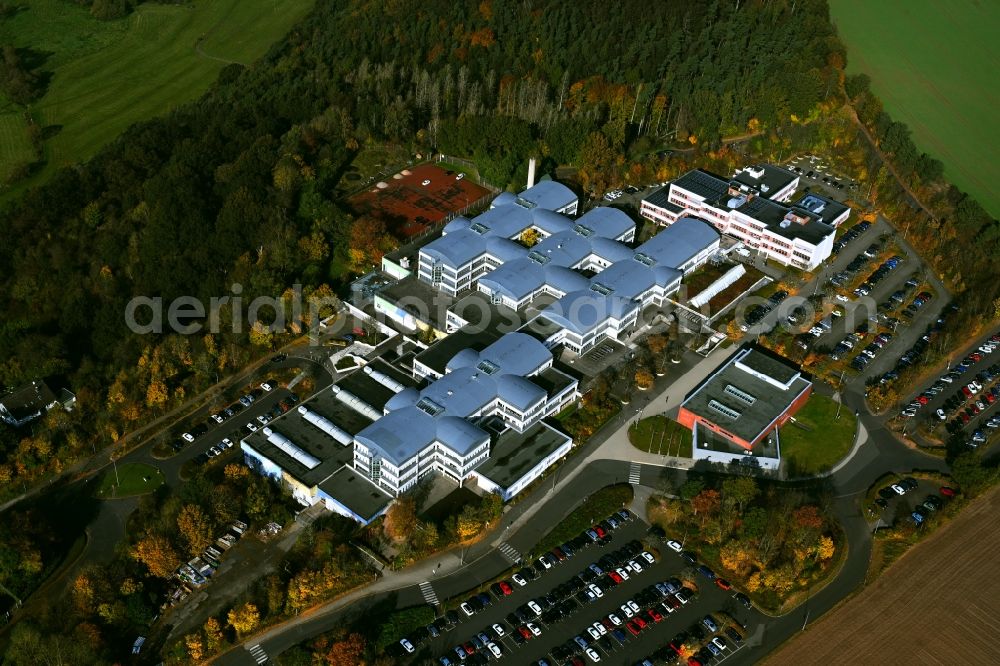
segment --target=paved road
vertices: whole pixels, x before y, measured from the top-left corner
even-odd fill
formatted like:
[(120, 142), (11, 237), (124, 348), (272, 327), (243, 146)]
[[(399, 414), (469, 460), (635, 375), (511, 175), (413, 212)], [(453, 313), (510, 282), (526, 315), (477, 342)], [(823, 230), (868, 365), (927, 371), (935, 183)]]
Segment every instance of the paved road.
[[(353, 615), (427, 603), (419, 583), (429, 581), (439, 601), (457, 596), (512, 569), (510, 561), (498, 546), (504, 545), (526, 555), (546, 532), (579, 504), (581, 499), (608, 484), (627, 480), (634, 468), (631, 460), (593, 459), (585, 453), (570, 460), (551, 482), (537, 488), (509, 511), (497, 532), (462, 554), (450, 553), (418, 567), (385, 577), (375, 584), (317, 612), (269, 630), (248, 643), (271, 657), (344, 622), (345, 612)], [(865, 411), (862, 394), (848, 389), (843, 395), (845, 407), (858, 410), (869, 439), (833, 477), (794, 484), (817, 487), (829, 500), (832, 511), (845, 528), (849, 551), (846, 563), (833, 582), (812, 594), (804, 605), (785, 616), (761, 622), (762, 628), (749, 627), (754, 636), (745, 649), (729, 657), (736, 663), (753, 663), (861, 585), (867, 570), (871, 545), (869, 524), (862, 514), (858, 500), (878, 477), (889, 471), (905, 473), (913, 469), (947, 469), (943, 460), (928, 457), (903, 445), (884, 426), (882, 421)], [(639, 465), (639, 484), (650, 489), (683, 482), (686, 471), (651, 464)], [(626, 427), (635, 412), (628, 409), (591, 441), (594, 451)], [(220, 664), (256, 664), (256, 656), (239, 647), (218, 659)], [(639, 398), (647, 404), (661, 396), (647, 393)], [(622, 651), (621, 657), (631, 659), (638, 655)], [(690, 372), (698, 363), (685, 359)]]

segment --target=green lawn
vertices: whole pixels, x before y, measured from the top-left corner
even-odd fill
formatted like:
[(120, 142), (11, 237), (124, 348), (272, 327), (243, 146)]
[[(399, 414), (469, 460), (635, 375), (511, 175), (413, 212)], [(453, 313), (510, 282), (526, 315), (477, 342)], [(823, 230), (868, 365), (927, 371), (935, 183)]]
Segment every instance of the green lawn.
[(813, 394), (807, 403), (794, 417), (797, 423), (805, 426), (808, 430), (789, 422), (779, 430), (780, 454), (786, 465), (790, 476), (812, 475), (827, 471), (848, 454), (853, 445), (857, 419), (852, 409), (846, 408), (840, 410), (840, 418), (836, 418), (839, 404), (829, 397)]
[[(47, 92), (32, 108), (45, 125), (62, 127), (46, 144), (47, 167), (28, 181), (38, 184), (58, 167), (87, 159), (134, 122), (161, 114), (204, 93), (228, 61), (249, 63), (259, 57), (314, 5), (314, 0), (200, 0), (184, 5), (143, 4), (127, 17), (113, 21), (97, 21), (85, 9), (65, 0), (31, 0), (27, 9), (0, 23), (0, 41), (50, 54), (42, 69), (54, 73)], [(6, 147), (0, 150), (0, 173), (8, 167)]]
[(631, 503), (634, 494), (631, 484), (619, 484), (605, 487), (588, 496), (580, 506), (575, 509), (561, 521), (538, 542), (532, 552), (535, 555), (545, 552), (562, 543), (576, 536), (595, 523), (606, 518), (616, 511)]
[(991, 152), (1000, 142), (1000, 131), (994, 117), (1000, 98), (995, 83), (996, 64), (1000, 58), (995, 31), (1000, 19), (1000, 3), (975, 0), (955, 0), (945, 3), (928, 0), (912, 0), (906, 3), (863, 0), (832, 0), (829, 10), (848, 51), (848, 73), (866, 73), (872, 78), (872, 88), (894, 119), (907, 123), (919, 148), (943, 161), (948, 178), (962, 189), (972, 193), (993, 216), (1000, 216), (1000, 163)]
[(99, 499), (111, 499), (146, 494), (151, 492), (164, 483), (164, 477), (161, 471), (154, 466), (141, 463), (125, 463), (117, 465), (117, 478), (114, 467), (108, 468), (101, 478), (95, 494)]
[(657, 415), (643, 419), (636, 425), (630, 427), (628, 432), (630, 443), (640, 450), (657, 454), (688, 458), (692, 457), (692, 434), (690, 430), (678, 423), (664, 416)]
[(27, 163), (33, 161), (33, 153), (27, 132), (27, 127), (22, 112), (7, 104), (0, 97), (0, 186), (5, 182), (12, 168), (16, 165)]

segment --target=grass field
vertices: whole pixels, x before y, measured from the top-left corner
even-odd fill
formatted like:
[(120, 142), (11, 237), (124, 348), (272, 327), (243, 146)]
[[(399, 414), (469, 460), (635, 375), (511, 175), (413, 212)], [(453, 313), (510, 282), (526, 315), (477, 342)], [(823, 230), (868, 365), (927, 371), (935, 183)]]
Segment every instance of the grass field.
[(848, 73), (866, 73), (872, 78), (872, 88), (893, 118), (909, 125), (917, 147), (943, 161), (948, 178), (960, 188), (974, 195), (993, 216), (1000, 216), (1000, 163), (991, 152), (1000, 141), (1000, 130), (995, 120), (995, 110), (1000, 103), (995, 73), (1000, 62), (1000, 49), (994, 33), (1000, 20), (1000, 3), (975, 0), (955, 0), (944, 4), (930, 0), (913, 0), (909, 2), (872, 2), (868, 0), (831, 0), (831, 14), (848, 51)]
[(658, 415), (642, 419), (637, 425), (629, 428), (628, 433), (630, 443), (638, 449), (656, 454), (690, 458), (693, 454), (692, 447), (692, 433), (689, 429), (674, 421), (664, 416)]
[(26, 125), (21, 111), (5, 102), (0, 95), (0, 185), (4, 182), (15, 165), (31, 161), (33, 156), (30, 142), (28, 138)]
[[(314, 0), (199, 0), (183, 6), (142, 4), (128, 17), (114, 21), (97, 21), (85, 9), (63, 0), (30, 0), (27, 9), (0, 23), (0, 43), (11, 43), (49, 55), (42, 69), (53, 73), (47, 93), (31, 108), (44, 124), (62, 129), (46, 143), (47, 167), (19, 187), (43, 181), (57, 167), (85, 160), (134, 122), (161, 114), (202, 94), (228, 62), (249, 63), (259, 57), (314, 5)], [(15, 125), (0, 102), (0, 140)], [(0, 175), (14, 157), (4, 141), (0, 146)]]
[(781, 428), (779, 434), (781, 458), (785, 461), (791, 476), (812, 475), (827, 471), (849, 453), (853, 444), (856, 425), (856, 416), (851, 409), (840, 409), (840, 419), (836, 418), (839, 405), (829, 397), (813, 394), (807, 403), (794, 417), (797, 422), (807, 427), (808, 431), (790, 422)]
[(857, 595), (816, 621), (767, 659), (766, 664), (781, 665), (817, 664), (832, 665), (874, 664), (901, 661), (918, 664), (1000, 664), (1000, 644), (997, 640), (997, 615), (1000, 610), (1000, 579), (983, 566), (993, 561), (1000, 546), (1000, 524), (994, 519), (1000, 509), (1000, 489), (995, 489), (968, 506), (953, 520), (912, 548), (887, 571)]
[(140, 463), (125, 463), (117, 466), (117, 478), (113, 468), (109, 468), (101, 478), (99, 485), (95, 493), (96, 497), (100, 499), (112, 499), (145, 494), (151, 492), (164, 483), (164, 477), (161, 471), (153, 466)]

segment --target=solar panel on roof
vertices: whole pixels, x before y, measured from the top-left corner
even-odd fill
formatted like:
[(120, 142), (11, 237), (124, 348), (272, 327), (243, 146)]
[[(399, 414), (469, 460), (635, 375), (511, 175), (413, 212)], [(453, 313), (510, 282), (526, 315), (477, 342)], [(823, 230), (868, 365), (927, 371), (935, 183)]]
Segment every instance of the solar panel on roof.
[(752, 405), (756, 400), (756, 398), (750, 394), (730, 384), (729, 384), (724, 387), (724, 392), (735, 397), (748, 405)]
[(713, 399), (709, 401), (708, 406), (715, 411), (727, 417), (736, 420), (741, 414), (740, 412), (725, 405)]

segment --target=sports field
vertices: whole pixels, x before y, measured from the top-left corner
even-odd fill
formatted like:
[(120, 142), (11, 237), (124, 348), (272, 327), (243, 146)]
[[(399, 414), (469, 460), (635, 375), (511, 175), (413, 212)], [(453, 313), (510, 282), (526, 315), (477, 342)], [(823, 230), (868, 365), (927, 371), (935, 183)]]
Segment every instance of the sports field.
[(993, 216), (1000, 216), (1000, 163), (992, 152), (1000, 142), (1000, 127), (995, 121), (995, 110), (1000, 104), (1000, 93), (996, 84), (996, 73), (1000, 67), (1000, 42), (996, 38), (996, 26), (1000, 24), (1000, 3), (977, 0), (910, 0), (906, 1), (830, 0), (831, 13), (841, 37), (848, 48), (848, 73), (866, 73), (872, 78), (872, 88), (893, 118), (909, 125), (917, 147), (943, 161), (947, 177), (960, 188), (974, 195)]
[[(65, 0), (30, 0), (25, 9), (0, 22), (0, 42), (48, 54), (42, 69), (53, 74), (47, 93), (31, 107), (33, 115), (42, 125), (59, 127), (59, 132), (45, 142), (47, 168), (29, 180), (39, 182), (56, 167), (86, 160), (133, 122), (159, 115), (202, 94), (228, 62), (249, 63), (259, 57), (313, 6), (315, 0), (197, 0), (185, 5), (142, 4), (128, 17), (110, 22), (93, 19), (85, 9)], [(24, 135), (22, 115), (0, 97), (0, 138)], [(27, 139), (19, 144), (0, 142), (0, 180), (16, 159), (22, 158)]]
[(995, 554), (1000, 547), (1000, 528), (996, 519), (1000, 506), (1000, 489), (994, 489), (965, 508), (955, 519), (915, 546), (862, 592), (817, 621), (774, 653), (765, 663), (773, 666), (819, 664), (826, 666), (889, 663), (932, 664), (1000, 664), (1000, 578), (994, 571)]

